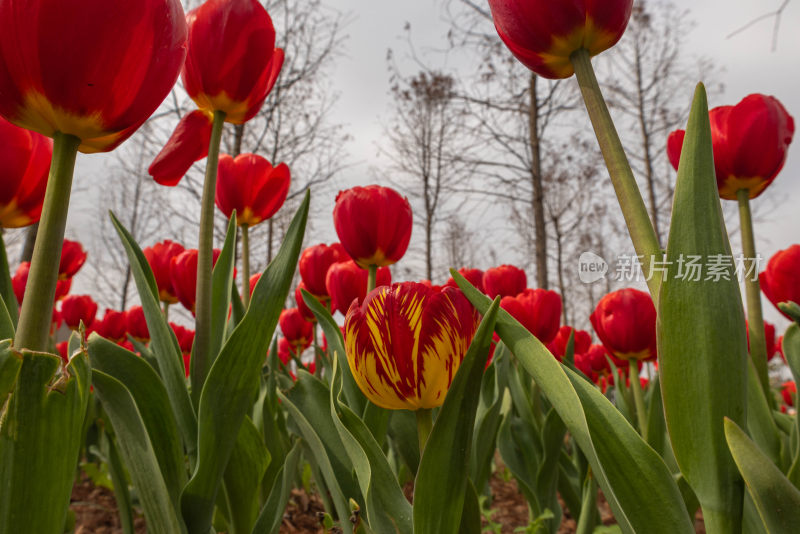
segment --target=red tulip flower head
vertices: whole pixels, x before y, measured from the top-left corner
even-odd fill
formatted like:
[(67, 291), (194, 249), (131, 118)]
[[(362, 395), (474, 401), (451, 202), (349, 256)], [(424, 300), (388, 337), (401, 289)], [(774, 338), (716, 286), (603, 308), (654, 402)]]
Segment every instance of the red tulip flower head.
[(68, 295), (62, 301), (60, 306), (61, 318), (68, 327), (73, 330), (77, 330), (82, 321), (86, 329), (91, 328), (96, 317), (98, 306), (90, 296), (86, 295)]
[(571, 334), (574, 332), (574, 356), (585, 353), (590, 349), (591, 343), (591, 337), (588, 332), (581, 330), (575, 330), (573, 327), (564, 325), (560, 327), (556, 335), (547, 348), (560, 362), (565, 355), (568, 342)]
[(216, 205), (228, 219), (236, 209), (238, 226), (253, 226), (272, 217), (280, 208), (286, 200), (290, 184), (290, 170), (283, 162), (274, 168), (264, 157), (252, 154), (242, 154), (234, 158), (228, 155), (222, 155), (219, 160), (218, 179), (216, 186)]
[(800, 304), (800, 245), (793, 245), (786, 249), (779, 251), (771, 257), (764, 272), (760, 273), (759, 280), (762, 291), (777, 309), (779, 303), (789, 301)]
[(312, 323), (316, 323), (317, 321), (316, 317), (311, 310), (306, 304), (303, 298), (302, 293), (303, 290), (308, 291), (303, 281), (301, 281), (297, 286), (295, 290), (295, 298), (298, 310), (300, 311), (300, 313), (305, 320)]
[(111, 341), (118, 343), (124, 341), (127, 331), (127, 322), (126, 313), (113, 310), (107, 309), (104, 315), (101, 319), (95, 321), (93, 330), (99, 335)]
[(353, 302), (345, 319), (345, 348), (351, 370), (360, 389), (374, 404), (389, 409), (430, 409), (441, 405), (478, 327), (479, 315), (459, 290), (452, 288), (435, 291), (419, 283), (407, 282), (375, 288), (362, 303)]
[(79, 3), (55, 0), (0, 1), (0, 114), (13, 123), (52, 138), (56, 132), (72, 135), (82, 140), (80, 151), (97, 152), (112, 150), (132, 134), (155, 110), (173, 87), (186, 57), (187, 27), (180, 2), (176, 0), (84, 0)]
[(169, 323), (175, 334), (182, 353), (187, 354), (191, 354), (195, 331), (174, 323)]
[(797, 390), (796, 383), (792, 381), (787, 381), (782, 384), (781, 388), (781, 392), (784, 402), (788, 406), (794, 406), (794, 398), (797, 394)]
[[(170, 261), (170, 277), (173, 288), (178, 299), (185, 308), (194, 314), (195, 310), (197, 277), (197, 271), (198, 253), (197, 249), (189, 249), (173, 257)], [(213, 264), (215, 264), (221, 252), (219, 249), (213, 249)]]
[[(776, 344), (776, 329), (774, 325), (768, 322), (764, 321), (765, 333), (766, 348), (767, 360), (770, 360), (779, 352)], [(750, 352), (749, 325), (749, 321), (746, 320), (747, 329), (746, 329), (748, 348), (748, 352)]]
[(42, 135), (17, 127), (0, 117), (0, 192), (0, 228), (15, 228), (27, 226), (38, 221), (40, 217), (47, 183), (52, 153), (52, 141)]
[[(736, 200), (738, 191), (744, 189), (749, 192), (749, 198), (756, 198), (773, 182), (784, 165), (795, 128), (793, 119), (775, 97), (752, 93), (735, 106), (725, 106), (714, 108), (709, 112), (717, 183), (721, 199)], [(668, 154), (673, 166), (677, 169), (685, 133), (681, 130), (672, 133), (668, 139)]]
[(608, 294), (603, 297), (590, 317), (591, 322), (599, 338), (609, 352), (620, 359), (650, 360), (656, 358), (656, 309), (649, 294), (635, 289), (623, 289)]
[(172, 283), (170, 274), (171, 260), (186, 250), (178, 243), (169, 240), (165, 240), (147, 248), (142, 251), (150, 266), (153, 272), (161, 301), (170, 304), (178, 303), (178, 298)]
[(497, 296), (506, 297), (513, 297), (525, 291), (527, 284), (527, 278), (524, 270), (512, 265), (501, 265), (501, 266), (488, 269), (484, 274), (482, 279), (483, 289), (489, 297), (493, 299)]
[(503, 297), (499, 305), (509, 313), (544, 344), (550, 343), (556, 336), (558, 332), (562, 310), (562, 301), (557, 292), (541, 289), (527, 289), (515, 297)]
[(584, 47), (593, 57), (617, 43), (624, 33), (632, 12), (633, 0), (488, 0), (497, 31), (503, 41), (517, 59), (538, 75), (552, 79), (569, 78), (574, 72), (570, 59), (571, 54)]
[(335, 229), (342, 245), (353, 260), (362, 267), (367, 268), (372, 264), (380, 267), (394, 264), (402, 258), (409, 245), (412, 229), (412, 212), (408, 200), (392, 189), (376, 185), (357, 187), (340, 192), (337, 196), (333, 216)]
[(139, 341), (146, 342), (150, 340), (150, 336), (148, 328), (142, 306), (135, 306), (126, 311), (126, 332)]
[[(23, 299), (25, 290), (30, 269), (30, 262), (23, 262), (18, 267), (12, 279), (12, 287), (18, 302), (21, 306)], [(71, 287), (72, 279), (69, 278), (64, 280), (59, 279), (57, 282), (54, 300), (56, 302), (62, 299), (68, 294)]]
[(253, 275), (252, 275), (249, 280), (249, 292), (251, 296), (257, 284), (261, 277), (262, 273), (257, 273)]
[(281, 330), (292, 348), (294, 352), (298, 354), (310, 346), (312, 342), (314, 325), (305, 319), (297, 308), (290, 308), (282, 311), (279, 318), (279, 322)]
[[(484, 272), (479, 269), (462, 268), (457, 271), (477, 289), (482, 292), (484, 292), (483, 280)], [(452, 287), (456, 288), (458, 287), (454, 279), (451, 276), (444, 285), (448, 287)], [(524, 290), (526, 284), (523, 284), (522, 290)], [(515, 293), (516, 294), (522, 291), (521, 290)]]
[[(332, 264), (328, 270), (326, 278), (326, 291), (331, 299), (331, 310), (333, 314), (338, 309), (344, 316), (354, 301), (362, 302), (367, 295), (368, 277), (368, 271), (358, 266), (352, 259), (348, 261)], [(391, 284), (391, 273), (388, 267), (377, 268), (376, 277), (376, 287), (387, 285)]]
[(64, 239), (63, 243), (59, 269), (59, 280), (66, 280), (72, 278), (80, 269), (84, 264), (87, 258), (87, 253), (79, 242)]
[(321, 299), (325, 299), (329, 296), (326, 286), (326, 279), (329, 268), (334, 264), (351, 260), (341, 243), (334, 243), (330, 245), (320, 244), (309, 247), (304, 250), (300, 256), (298, 266), (301, 277), (306, 288), (309, 292)]
[(271, 19), (261, 3), (256, 0), (208, 0), (187, 14), (188, 30), (188, 54), (181, 76), (185, 89), (201, 110), (208, 112), (221, 111), (226, 112), (226, 121), (236, 124), (242, 124), (256, 115), (276, 81), (283, 63), (283, 51), (275, 48), (275, 32)]

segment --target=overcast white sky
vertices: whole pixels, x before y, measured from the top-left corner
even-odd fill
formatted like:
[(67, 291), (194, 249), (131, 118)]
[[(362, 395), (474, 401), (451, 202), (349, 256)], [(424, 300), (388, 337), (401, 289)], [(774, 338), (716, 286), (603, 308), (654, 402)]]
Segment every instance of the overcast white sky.
[[(406, 0), (399, 2), (368, 0), (327, 0), (329, 5), (350, 14), (350, 23), (344, 30), (348, 36), (333, 73), (333, 89), (340, 94), (333, 120), (344, 123), (353, 140), (348, 147), (355, 166), (346, 170), (340, 181), (346, 185), (365, 184), (375, 180), (369, 172), (370, 166), (379, 166), (376, 141), (382, 137), (382, 120), (389, 116), (388, 79), (386, 65), (386, 49), (396, 49), (400, 64), (407, 49), (403, 29), (407, 22), (411, 25), (415, 43), (420, 49), (441, 47), (448, 28), (442, 12), (442, 0)], [(727, 91), (710, 106), (736, 103), (747, 94), (758, 92), (777, 96), (796, 119), (800, 119), (800, 15), (800, 0), (792, 0), (785, 10), (775, 52), (771, 52), (773, 21), (764, 21), (734, 38), (725, 39), (729, 33), (753, 19), (778, 7), (783, 0), (673, 0), (680, 9), (690, 9), (696, 26), (686, 47), (717, 62), (725, 69), (721, 77)], [(762, 197), (779, 205), (756, 228), (760, 253), (767, 258), (777, 251), (800, 241), (800, 139), (796, 138), (783, 173)], [(102, 183), (101, 170), (109, 155), (79, 157), (77, 184), (84, 183), (89, 175), (94, 183)], [(80, 233), (81, 215), (73, 208), (67, 235)], [(332, 212), (334, 197), (315, 200), (315, 210)], [(318, 227), (315, 239), (329, 241), (335, 239), (334, 231)], [(784, 326), (786, 322), (766, 304), (767, 318)], [(687, 87), (686, 98), (690, 98), (694, 87)], [(416, 69), (409, 63), (408, 73)]]

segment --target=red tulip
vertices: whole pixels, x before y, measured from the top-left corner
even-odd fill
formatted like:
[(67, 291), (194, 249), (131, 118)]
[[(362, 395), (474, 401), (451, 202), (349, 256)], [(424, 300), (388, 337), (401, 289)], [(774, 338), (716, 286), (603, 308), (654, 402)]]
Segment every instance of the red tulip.
[[(777, 352), (776, 345), (776, 337), (775, 339), (776, 330), (774, 325), (764, 320), (767, 356), (767, 360), (771, 360)], [(749, 328), (749, 322), (746, 320), (747, 333), (748, 352), (750, 351)]]
[(329, 295), (326, 286), (326, 279), (329, 268), (334, 264), (347, 261), (350, 259), (342, 244), (334, 243), (329, 246), (324, 244), (320, 244), (309, 247), (304, 250), (300, 257), (298, 267), (303, 283), (309, 292), (321, 299), (327, 299)]
[(434, 285), (430, 280), (424, 279), (417, 282), (437, 292), (439, 292), (446, 286), (440, 285)]
[(186, 57), (187, 28), (179, 0), (84, 0), (79, 3), (55, 0), (0, 1), (0, 114), (15, 124), (51, 137), (57, 132), (74, 135), (83, 141), (79, 149), (84, 152), (110, 151), (129, 137), (155, 110), (173, 87)]
[(305, 320), (312, 323), (316, 323), (317, 320), (313, 313), (310, 309), (306, 304), (303, 298), (302, 294), (302, 290), (308, 291), (306, 287), (304, 282), (301, 281), (297, 286), (295, 292), (295, 298), (298, 310), (300, 311), (300, 313)]
[[(462, 275), (465, 278), (477, 289), (482, 292), (484, 292), (483, 280), (484, 272), (479, 269), (472, 269), (464, 267), (458, 270), (458, 273)], [(451, 276), (444, 285), (447, 287), (458, 287), (454, 279)], [(522, 292), (520, 291), (516, 293)]]
[[(197, 277), (197, 269), (198, 253), (197, 249), (188, 249), (170, 259), (170, 277), (174, 291), (178, 299), (186, 308), (194, 314), (195, 308)], [(221, 252), (219, 249), (213, 249), (213, 264), (215, 264)]]
[(241, 154), (234, 159), (228, 155), (219, 156), (218, 179), (216, 186), (216, 205), (228, 219), (236, 209), (238, 225), (254, 226), (274, 216), (286, 200), (290, 184), (290, 171), (284, 162), (274, 167), (263, 157), (252, 154)]
[(86, 329), (90, 329), (94, 321), (98, 307), (90, 295), (68, 295), (62, 300), (60, 311), (62, 319), (69, 328), (76, 331), (82, 321)]
[(111, 341), (118, 343), (124, 341), (127, 331), (127, 320), (125, 312), (115, 311), (107, 308), (102, 319), (95, 320), (93, 330), (99, 335)]
[(306, 321), (300, 312), (297, 308), (290, 308), (282, 311), (279, 318), (280, 329), (295, 352), (300, 353), (311, 345), (312, 341), (314, 327), (313, 323)]
[(435, 291), (417, 283), (408, 282), (375, 288), (362, 303), (353, 302), (345, 319), (345, 348), (351, 370), (359, 387), (368, 399), (379, 406), (390, 409), (430, 409), (441, 405), (477, 329), (479, 320), (477, 312), (459, 290), (451, 288)]
[[(742, 189), (748, 190), (751, 199), (760, 195), (774, 180), (783, 167), (794, 132), (794, 120), (776, 98), (759, 94), (751, 94), (735, 106), (725, 106), (714, 108), (709, 112), (717, 183), (721, 198), (737, 201), (737, 192)], [(682, 147), (683, 131), (671, 133), (668, 142), (668, 151), (671, 162), (676, 169)]]
[(609, 352), (621, 359), (649, 360), (656, 358), (656, 310), (649, 294), (635, 289), (623, 289), (608, 294), (603, 297), (590, 317), (591, 322), (599, 338)]
[(175, 334), (179, 344), (182, 353), (187, 354), (191, 354), (194, 337), (195, 332), (192, 330), (184, 327), (175, 323), (169, 323)]
[(278, 343), (278, 358), (284, 365), (288, 365), (292, 358), (293, 352), (294, 354), (294, 349), (286, 338), (282, 336)]
[[(30, 268), (30, 262), (23, 262), (18, 267), (12, 279), (12, 286), (18, 302), (21, 306), (22, 303)], [(65, 280), (58, 280), (57, 283), (54, 301), (58, 301), (62, 299), (68, 294), (71, 287), (72, 280), (70, 278)]]
[(792, 245), (786, 249), (779, 251), (771, 257), (764, 272), (759, 275), (760, 286), (767, 298), (777, 307), (779, 303), (789, 301), (800, 304), (800, 245)]
[(544, 344), (550, 343), (558, 333), (562, 307), (561, 297), (555, 292), (542, 289), (527, 289), (515, 297), (503, 297), (499, 305), (514, 317)]
[(169, 240), (165, 240), (147, 248), (142, 251), (150, 266), (153, 272), (161, 301), (170, 304), (177, 303), (178, 299), (170, 277), (171, 260), (186, 250), (178, 243)]
[(527, 284), (527, 278), (525, 272), (521, 269), (512, 265), (500, 265), (502, 266), (487, 269), (483, 276), (483, 289), (489, 297), (493, 299), (497, 296), (506, 297), (513, 297), (525, 291)]
[(412, 228), (412, 212), (408, 200), (392, 189), (376, 185), (357, 187), (340, 192), (337, 196), (333, 216), (335, 229), (342, 245), (354, 261), (366, 269), (369, 265), (386, 266), (396, 263), (403, 257), (409, 245)]
[(157, 183), (166, 186), (176, 186), (191, 167), (193, 163), (207, 156), (210, 142), (213, 120), (210, 113), (199, 110), (195, 110), (182, 117), (170, 138), (147, 170)]
[(212, 112), (217, 110), (226, 112), (226, 121), (236, 124), (245, 123), (258, 112), (277, 79), (283, 62), (283, 51), (275, 48), (275, 31), (269, 15), (257, 0), (209, 0), (187, 14), (189, 50), (181, 76), (185, 89), (201, 110)]
[(251, 297), (256, 285), (260, 279), (262, 274), (263, 273), (258, 273), (251, 276), (249, 282), (249, 292)]
[(488, 0), (498, 34), (509, 49), (524, 65), (540, 76), (554, 79), (570, 77), (574, 71), (569, 58), (574, 52), (584, 47), (592, 57), (615, 45), (623, 35), (632, 11), (633, 0)]
[[(331, 309), (332, 313), (338, 310), (344, 315), (355, 300), (361, 302), (366, 298), (368, 281), (368, 271), (359, 267), (354, 261), (350, 260), (331, 265), (326, 275), (326, 291), (331, 299)], [(391, 284), (391, 273), (388, 267), (377, 268), (376, 279), (376, 287)]]
[(69, 363), (69, 358), (68, 341), (63, 341), (56, 344), (56, 348), (58, 352), (58, 354), (65, 363)]
[(150, 336), (148, 328), (142, 306), (134, 306), (125, 312), (126, 320), (126, 327), (127, 333), (137, 340), (143, 342), (147, 342), (150, 340)]
[(80, 243), (78, 242), (65, 239), (63, 242), (59, 270), (59, 280), (66, 280), (71, 278), (78, 272), (85, 262), (87, 258), (87, 254)]
[(40, 217), (47, 183), (52, 151), (52, 141), (42, 135), (17, 127), (0, 117), (0, 168), (4, 170), (0, 174), (0, 228), (14, 228), (23, 227), (37, 222)]
[(591, 343), (591, 337), (588, 332), (581, 330), (576, 330), (572, 327), (564, 325), (560, 327), (556, 335), (547, 347), (550, 352), (560, 361), (566, 353), (566, 349), (571, 333), (574, 332), (574, 355), (582, 354), (589, 350)]
[(792, 381), (788, 381), (783, 383), (781, 388), (781, 392), (784, 402), (788, 406), (794, 406), (794, 398), (797, 393), (796, 383)]

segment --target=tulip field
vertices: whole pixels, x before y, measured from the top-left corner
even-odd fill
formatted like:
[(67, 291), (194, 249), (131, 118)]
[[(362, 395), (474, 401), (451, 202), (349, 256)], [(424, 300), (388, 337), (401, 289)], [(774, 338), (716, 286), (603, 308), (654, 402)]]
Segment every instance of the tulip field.
[[(308, 243), (312, 201), (320, 190), (311, 185), (288, 210), (296, 170), (261, 153), (229, 153), (222, 134), (243, 127), (261, 111), (292, 57), (277, 45), (274, 21), (258, 0), (207, 0), (186, 13), (178, 0), (0, 0), (0, 231), (39, 225), (30, 261), (15, 262), (0, 238), (0, 534), (52, 534), (100, 532), (167, 534), (273, 534), (295, 532), (362, 534), (552, 533), (607, 534), (788, 534), (800, 532), (800, 424), (796, 383), (800, 378), (800, 243), (779, 251), (760, 266), (752, 204), (780, 177), (794, 138), (794, 118), (776, 97), (755, 93), (732, 105), (709, 108), (706, 86), (697, 84), (685, 127), (670, 133), (663, 153), (677, 172), (666, 240), (653, 224), (591, 60), (619, 43), (631, 20), (634, 1), (489, 0), (484, 7), (505, 47), (497, 52), (515, 58), (535, 76), (574, 85), (580, 110), (592, 123), (592, 151), (602, 158), (616, 198), (605, 208), (621, 215), (647, 283), (603, 293), (582, 330), (565, 321), (563, 294), (528, 280), (532, 265), (452, 265), (443, 285), (402, 276), (418, 213), (400, 188), (381, 182), (342, 188), (326, 218), (339, 240), (333, 243)], [(157, 239), (139, 244), (126, 218), (108, 214), (138, 296), (134, 305), (101, 313), (95, 296), (76, 294), (71, 282), (88, 260), (83, 243), (64, 237), (77, 163), (92, 153), (113, 151), (143, 127), (178, 83), (194, 102), (147, 168), (160, 189), (177, 186), (195, 165), (205, 169), (201, 193), (187, 209), (200, 218), (197, 242), (180, 243), (165, 229)], [(282, 243), (261, 273), (252, 231), (281, 214), (288, 218)], [(110, 510), (116, 530), (81, 522), (72, 499)], [(722, 204), (737, 205), (741, 245), (732, 248)], [(773, 307), (791, 323), (782, 333), (764, 321), (764, 311)], [(214, 217), (226, 218), (225, 235), (215, 230)], [(776, 380), (778, 366), (794, 380)], [(507, 520), (514, 505), (523, 518)]]

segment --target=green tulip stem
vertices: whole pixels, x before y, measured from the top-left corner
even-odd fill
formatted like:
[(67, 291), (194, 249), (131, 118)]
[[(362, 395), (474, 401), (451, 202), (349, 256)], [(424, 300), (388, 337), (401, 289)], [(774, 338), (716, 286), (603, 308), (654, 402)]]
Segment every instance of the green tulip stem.
[(15, 347), (19, 349), (25, 348), (34, 351), (43, 351), (47, 350), (59, 270), (59, 265), (67, 218), (75, 162), (81, 140), (74, 136), (57, 132), (54, 136), (53, 154), (43, 207), (22, 306), (21, 313), (14, 341)]
[(314, 351), (315, 371), (314, 376), (321, 377), (321, 371), (322, 363), (320, 355), (321, 350), (318, 339), (317, 323), (315, 321), (313, 324), (313, 343)]
[(215, 196), (220, 142), (226, 114), (218, 109), (214, 114), (213, 124), (209, 147), (202, 199), (198, 248), (197, 282), (195, 312), (196, 318), (196, 335), (190, 373), (191, 379), (193, 401), (198, 405), (203, 385), (209, 371), (212, 355), (208, 354), (211, 343), (211, 320), (214, 222)]
[(376, 286), (377, 265), (370, 265), (368, 268), (368, 275), (367, 294), (374, 290)]
[(433, 426), (432, 415), (432, 410), (428, 409), (418, 409), (416, 412), (416, 416), (420, 454), (420, 458), (422, 457), (424, 449)]
[(246, 311), (249, 307), (250, 297), (249, 283), (250, 275), (250, 258), (249, 235), (249, 228), (247, 224), (241, 225), (242, 247), (242, 288), (243, 304)]
[(640, 434), (645, 441), (647, 440), (647, 421), (645, 407), (644, 397), (639, 377), (640, 373), (639, 361), (632, 358), (629, 362), (629, 375), (631, 387), (633, 393), (637, 424), (638, 424)]
[(169, 306), (170, 306), (169, 302), (163, 302), (162, 310), (165, 321), (169, 322)]
[(663, 255), (659, 242), (620, 139), (603, 96), (592, 66), (589, 52), (582, 48), (572, 54), (570, 58), (575, 71), (579, 86), (614, 188), (636, 252), (640, 256), (643, 271), (647, 278), (647, 284), (657, 309), (658, 297), (662, 276), (660, 269), (651, 269), (652, 262), (661, 260)]
[(770, 405), (774, 408), (774, 400), (770, 391), (768, 374), (765, 332), (762, 309), (760, 284), (758, 277), (758, 268), (752, 218), (749, 199), (749, 190), (741, 189), (737, 193), (739, 208), (745, 280), (744, 279), (746, 299), (750, 347), (750, 353), (756, 369), (763, 391)]

